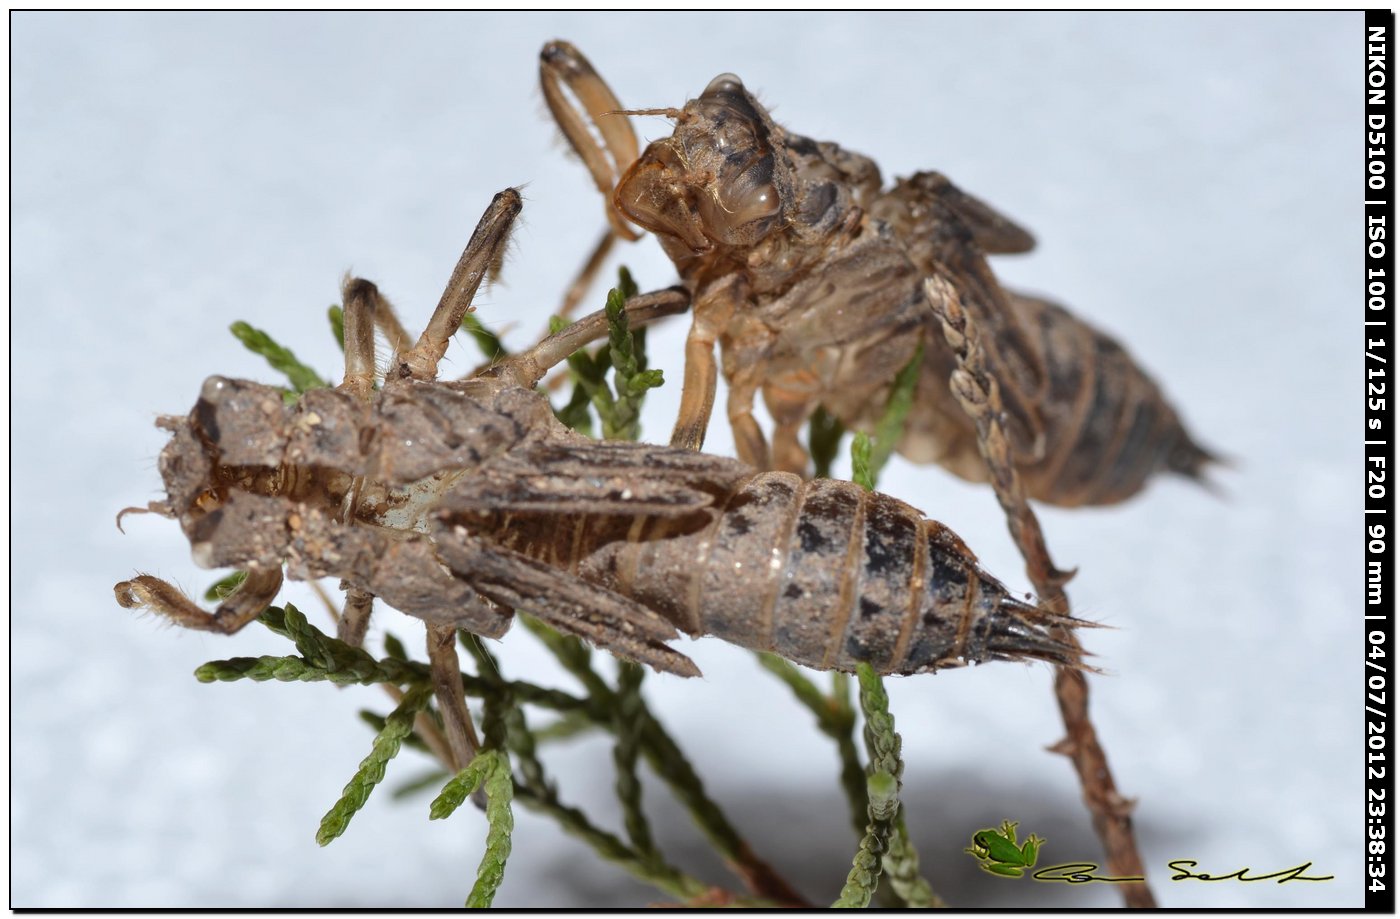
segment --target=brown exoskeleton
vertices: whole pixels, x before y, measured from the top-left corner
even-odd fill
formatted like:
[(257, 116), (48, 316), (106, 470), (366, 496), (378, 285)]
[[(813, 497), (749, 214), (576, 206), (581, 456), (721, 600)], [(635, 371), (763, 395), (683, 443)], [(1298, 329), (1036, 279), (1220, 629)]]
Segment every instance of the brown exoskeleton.
[[(719, 344), (729, 391), (727, 410), (740, 458), (758, 467), (806, 472), (808, 457), (797, 435), (819, 405), (853, 428), (869, 430), (877, 420), (895, 374), (924, 345), (917, 395), (898, 452), (917, 462), (937, 462), (965, 479), (984, 482), (989, 477), (973, 423), (948, 388), (955, 364), (923, 282), (942, 278), (958, 296), (968, 321), (980, 328), (989, 371), (999, 385), (1016, 467), (1030, 497), (1061, 506), (1112, 504), (1137, 493), (1156, 472), (1171, 471), (1197, 479), (1212, 456), (1193, 441), (1158, 388), (1119, 344), (1055, 304), (1003, 291), (983, 256), (1027, 251), (1035, 245), (1031, 234), (935, 172), (918, 173), (884, 190), (878, 166), (867, 157), (780, 127), (735, 75), (723, 74), (682, 108), (626, 111), (585, 58), (566, 42), (550, 42), (541, 53), (541, 87), (559, 125), (607, 198), (610, 230), (585, 272), (596, 266), (614, 234), (636, 239), (628, 221), (654, 233), (693, 297), (682, 405), (671, 444), (699, 449), (712, 411), (716, 386), (715, 343)], [(641, 151), (625, 115), (662, 114), (676, 121), (673, 133)], [(751, 411), (760, 391), (775, 422), (771, 450)]]
[[(462, 766), (476, 747), (457, 675), (454, 630), (499, 637), (518, 606), (624, 657), (681, 675), (699, 673), (690, 659), (664, 644), (679, 633), (710, 634), (819, 668), (849, 670), (863, 660), (885, 673), (912, 673), (992, 659), (1038, 660), (1079, 667), (1078, 652), (1053, 633), (1081, 623), (1012, 598), (950, 530), (898, 500), (842, 482), (812, 481), (685, 449), (589, 440), (561, 425), (535, 387), (548, 369), (607, 329), (597, 313), (467, 381), (437, 381), (437, 365), (485, 273), (498, 259), (521, 199), (507, 189), (487, 209), (418, 345), (395, 355), (380, 389), (375, 388), (373, 329), (398, 327), (374, 285), (356, 278), (345, 283), (345, 381), (334, 389), (311, 389), (289, 406), (274, 387), (216, 376), (207, 379), (191, 414), (159, 421), (173, 436), (159, 458), (168, 498), (149, 509), (180, 521), (200, 565), (243, 568), (247, 581), (211, 613), (162, 580), (142, 574), (114, 588), (122, 606), (148, 608), (190, 628), (232, 633), (250, 622), (275, 598), (283, 579), (341, 578), (348, 591), (340, 636), (359, 644), (374, 596), (428, 623), (430, 658), (454, 756)], [(626, 308), (637, 322), (685, 309), (686, 295), (673, 291), (633, 298)]]

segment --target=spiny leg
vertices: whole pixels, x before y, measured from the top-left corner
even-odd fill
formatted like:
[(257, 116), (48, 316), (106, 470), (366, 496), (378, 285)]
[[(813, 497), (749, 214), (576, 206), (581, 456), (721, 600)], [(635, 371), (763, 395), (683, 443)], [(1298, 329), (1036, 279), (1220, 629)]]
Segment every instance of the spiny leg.
[[(598, 189), (605, 199), (607, 218), (613, 234), (635, 241), (641, 236), (627, 224), (612, 204), (614, 190), (623, 173), (640, 156), (639, 144), (628, 120), (620, 114), (624, 107), (586, 58), (572, 45), (562, 40), (546, 43), (540, 54), (540, 83), (547, 105), (566, 140), (586, 165)], [(595, 138), (589, 124), (602, 138), (602, 146)], [(565, 89), (572, 94), (578, 105), (571, 104)]]
[(412, 339), (400, 320), (391, 302), (375, 286), (371, 285), (375, 304), (375, 326), (385, 337), (390, 347), (391, 356), (395, 358), (409, 350)]
[[(635, 241), (641, 236), (623, 220), (612, 202), (613, 192), (623, 172), (639, 157), (639, 144), (626, 117), (608, 117), (624, 107), (582, 54), (568, 42), (556, 41), (545, 44), (540, 57), (540, 84), (547, 104), (566, 141), (585, 164), (604, 198), (608, 225), (566, 292), (558, 314), (568, 318), (590, 288), (618, 237)], [(604, 140), (601, 148), (589, 127), (590, 122)], [(566, 93), (566, 87), (582, 107), (572, 105)]]
[(545, 44), (540, 56), (540, 83), (545, 100), (565, 140), (584, 163), (604, 199), (608, 226), (566, 292), (558, 315), (569, 316), (591, 286), (617, 239), (636, 241), (642, 235), (625, 220), (614, 201), (615, 190), (623, 175), (639, 158), (639, 142), (626, 115), (639, 113), (627, 111), (584, 55), (568, 42), (555, 41)]
[(428, 381), (436, 378), (438, 364), (445, 353), (449, 342), (460, 326), (484, 277), (496, 269), (504, 253), (511, 225), (521, 209), (521, 197), (515, 189), (507, 189), (496, 195), (479, 222), (451, 276), (434, 314), (414, 347), (399, 358), (400, 373), (417, 380)]
[(391, 355), (395, 359), (410, 349), (411, 339), (398, 317), (393, 305), (373, 283), (347, 274), (342, 282), (342, 297), (346, 312), (350, 312), (350, 304), (346, 302), (352, 290), (359, 296), (369, 300), (372, 305), (373, 326), (384, 336), (389, 346)]
[(183, 627), (226, 634), (236, 633), (258, 616), (275, 600), (283, 581), (282, 572), (280, 568), (250, 570), (242, 584), (222, 601), (216, 610), (211, 612), (202, 608), (172, 584), (150, 575), (138, 575), (131, 580), (118, 583), (114, 589), (117, 601), (124, 608), (144, 608), (163, 616)]
[[(995, 492), (1007, 516), (1011, 533), (1027, 564), (1027, 570), (1043, 605), (1068, 617), (1070, 604), (1062, 586), (1074, 572), (1061, 572), (1051, 561), (1042, 531), (1011, 459), (1011, 443), (1003, 422), (1005, 415), (995, 378), (988, 374), (979, 328), (962, 307), (955, 288), (943, 278), (927, 278), (924, 290), (958, 362), (950, 382), (954, 395), (977, 426), (979, 447), (988, 466)], [(1068, 737), (1055, 748), (1073, 760), (1098, 835), (1107, 853), (1110, 873), (1123, 877), (1144, 877), (1143, 865), (1132, 831), (1130, 815), (1133, 803), (1118, 793), (1104, 753), (1089, 715), (1087, 678), (1083, 670), (1069, 666), (1056, 667), (1055, 689)], [(1137, 908), (1155, 907), (1155, 899), (1144, 881), (1124, 885), (1125, 904)], [(1055, 626), (1051, 632), (1056, 639), (1078, 650), (1078, 641), (1071, 628)]]
[(455, 572), (469, 573), (474, 588), (500, 607), (527, 610), (553, 628), (584, 639), (615, 654), (680, 676), (697, 676), (700, 672), (689, 658), (664, 643), (679, 636), (675, 626), (653, 610), (629, 598), (546, 563), (473, 535), (466, 526), (441, 520), (434, 538), (440, 559)]

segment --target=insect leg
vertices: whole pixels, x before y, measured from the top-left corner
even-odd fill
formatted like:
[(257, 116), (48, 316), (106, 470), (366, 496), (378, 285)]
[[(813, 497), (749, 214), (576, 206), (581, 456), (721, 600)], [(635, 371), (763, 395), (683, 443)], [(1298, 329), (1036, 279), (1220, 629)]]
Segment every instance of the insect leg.
[(407, 614), (433, 624), (463, 629), (489, 637), (500, 637), (509, 629), (510, 616), (486, 605), (465, 581), (445, 569), (429, 537), (420, 532), (398, 532), (376, 527), (344, 524), (338, 509), (333, 513), (303, 506), (287, 551), (289, 576), (303, 580), (334, 576), (351, 581), (353, 586)]
[(761, 380), (756, 364), (742, 370), (731, 382), (728, 398), (728, 414), (735, 442), (737, 456), (743, 462), (760, 470), (770, 470), (772, 460), (767, 441), (753, 414), (754, 398)]
[(773, 435), (773, 470), (785, 471), (804, 476), (808, 475), (809, 454), (798, 438), (803, 426), (803, 422), (776, 422)]
[(342, 641), (354, 647), (362, 647), (372, 613), (374, 596), (366, 591), (347, 585), (345, 602), (338, 620), (337, 637)]
[(457, 633), (453, 626), (427, 623), (427, 648), (434, 691), (443, 719), (444, 729), (458, 771), (471, 762), (480, 746), (466, 703), (456, 647)]
[(736, 305), (742, 298), (739, 277), (732, 277), (698, 292), (693, 309), (692, 324), (687, 337), (681, 403), (670, 442), (671, 446), (694, 450), (701, 449), (712, 412), (716, 393), (718, 370), (715, 354), (715, 343), (735, 312)]
[[(411, 345), (411, 338), (399, 318), (392, 304), (377, 288), (373, 286), (372, 291), (375, 302), (375, 326), (386, 338), (390, 347), (391, 356), (395, 358), (408, 351)], [(398, 365), (396, 360), (394, 366)]]
[[(771, 382), (764, 387), (764, 399), (774, 423), (773, 442), (772, 448), (774, 469), (804, 476), (808, 475), (808, 463), (810, 458), (806, 449), (800, 442), (799, 435), (816, 408), (816, 401), (812, 396), (813, 386), (789, 387)], [(797, 376), (790, 373), (783, 382), (792, 382)], [(811, 373), (803, 371), (803, 376), (810, 377)]]
[(689, 658), (663, 644), (678, 635), (677, 631), (656, 612), (613, 591), (591, 584), (568, 572), (472, 535), (466, 527), (440, 522), (435, 542), (441, 559), (464, 581), (499, 605), (527, 610), (557, 630), (585, 639), (620, 656), (649, 665), (656, 669), (684, 676), (699, 676), (699, 670)]
[(496, 195), (484, 214), (453, 271), (435, 312), (414, 347), (399, 357), (400, 373), (417, 380), (432, 380), (436, 378), (438, 363), (445, 353), (449, 342), (461, 323), (483, 278), (496, 270), (503, 255), (511, 226), (521, 209), (521, 197), (515, 189), (506, 189)]
[[(342, 289), (345, 349), (345, 375), (340, 388), (351, 393), (364, 404), (372, 402), (375, 371), (374, 348), (374, 331), (378, 305), (383, 299), (371, 282), (346, 276)], [(346, 599), (337, 623), (337, 635), (340, 640), (355, 647), (361, 647), (368, 628), (373, 606), (373, 594), (346, 583)], [(352, 521), (364, 486), (364, 476), (356, 476), (346, 496), (342, 523)]]
[(367, 402), (372, 398), (375, 370), (374, 331), (378, 302), (382, 300), (375, 285), (368, 281), (347, 276), (342, 287), (345, 349), (345, 371), (341, 388), (356, 395), (360, 400)]
[[(613, 192), (624, 171), (639, 158), (639, 144), (627, 118), (621, 114), (624, 107), (586, 58), (572, 45), (562, 40), (546, 43), (540, 54), (540, 83), (547, 105), (566, 140), (586, 165), (598, 189), (605, 196), (607, 217), (613, 234), (635, 241), (641, 236), (625, 222), (612, 203)], [(590, 126), (602, 137), (602, 146), (597, 141)], [(591, 260), (584, 270), (585, 275), (594, 267)], [(565, 89), (577, 104), (570, 101)]]
[[(377, 329), (385, 338), (389, 346), (391, 355), (394, 359), (390, 366), (397, 366), (399, 357), (409, 350), (412, 342), (392, 304), (374, 284), (366, 280), (352, 277), (348, 273), (342, 283), (342, 296), (346, 315), (351, 312), (351, 304), (346, 302), (352, 293), (370, 302), (369, 311), (372, 317), (373, 329)], [(373, 356), (371, 352), (369, 359), (372, 372)], [(351, 337), (347, 328), (346, 339)]]
[(186, 628), (229, 634), (237, 632), (263, 612), (277, 596), (283, 581), (282, 570), (278, 568), (250, 570), (244, 582), (221, 603), (213, 613), (200, 607), (183, 592), (168, 582), (150, 575), (138, 575), (131, 580), (118, 583), (114, 588), (117, 602), (125, 608), (144, 608), (163, 616)]
[(682, 397), (677, 419), (670, 441), (671, 446), (694, 450), (701, 450), (713, 407), (717, 384), (717, 368), (714, 352), (716, 332), (697, 316), (693, 322), (686, 341)]
[[(497, 365), (493, 372), (499, 375), (511, 375), (518, 384), (530, 390), (555, 366), (579, 349), (610, 334), (605, 311), (600, 310), (577, 321), (527, 350), (513, 356)], [(690, 307), (690, 297), (683, 288), (671, 288), (629, 298), (625, 305), (629, 325), (634, 328), (664, 317), (685, 312)]]

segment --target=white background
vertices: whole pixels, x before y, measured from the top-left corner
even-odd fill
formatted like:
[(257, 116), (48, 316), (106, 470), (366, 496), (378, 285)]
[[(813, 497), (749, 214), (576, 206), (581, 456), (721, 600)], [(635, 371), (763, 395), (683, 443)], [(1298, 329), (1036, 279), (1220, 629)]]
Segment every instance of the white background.
[[(1361, 14), (757, 16), (93, 15), (19, 14), (12, 18), (14, 431), (12, 906), (454, 906), (469, 890), (486, 827), (474, 809), (429, 824), (426, 796), (395, 803), (382, 788), (339, 841), (320, 851), (312, 836), (371, 741), (354, 711), (387, 705), (376, 689), (287, 684), (198, 685), (189, 673), (206, 659), (286, 651), (289, 645), (256, 626), (233, 638), (183, 632), (117, 608), (110, 585), (145, 570), (200, 591), (215, 575), (195, 569), (176, 523), (133, 516), (123, 537), (112, 524), (117, 509), (159, 497), (157, 413), (186, 412), (207, 373), (278, 379), (225, 332), (235, 318), (266, 329), (328, 375), (339, 360), (323, 319), (347, 268), (379, 281), (413, 326), (425, 319), (478, 216), (497, 189), (523, 184), (527, 206), (502, 283), (479, 300), (479, 315), (520, 347), (536, 336), (602, 225), (603, 207), (581, 165), (563, 156), (536, 90), (536, 51), (550, 37), (575, 40), (630, 106), (679, 105), (722, 71), (735, 71), (793, 129), (875, 156), (888, 177), (934, 167), (1036, 231), (1039, 249), (994, 265), (1009, 284), (1052, 295), (1121, 338), (1163, 384), (1201, 439), (1234, 459), (1218, 498), (1180, 481), (1162, 481), (1125, 507), (1042, 515), (1057, 561), (1081, 569), (1070, 590), (1077, 612), (1115, 627), (1085, 636), (1110, 676), (1093, 679), (1093, 712), (1123, 793), (1140, 798), (1136, 826), (1156, 892), (1165, 905), (1359, 906), (1362, 888), (1361, 202)], [(1062, 736), (1045, 666), (997, 665), (888, 682), (907, 761), (903, 795), (932, 884), (956, 905), (1115, 905), (1113, 890), (1053, 887), (982, 874), (962, 851), (973, 831), (1009, 818), (1048, 839), (1043, 864), (1098, 856), (1069, 763), (1042, 750)], [(754, 846), (819, 902), (835, 897), (853, 852), (832, 749), (791, 697), (742, 650), (705, 640), (681, 643), (707, 676), (648, 679), (646, 695)], [(521, 811), (500, 905), (638, 905), (662, 899), (534, 815)], [(895, 461), (882, 486), (954, 527), (1001, 579), (1026, 587), (992, 492)], [(565, 799), (618, 829), (608, 745), (599, 739), (545, 751)], [(734, 885), (660, 784), (648, 785), (648, 805), (668, 856), (689, 870)], [(1170, 882), (1167, 860), (1192, 857), (1215, 873), (1312, 863), (1327, 883)], [(654, 358), (672, 380), (651, 402), (643, 437), (664, 440), (678, 395), (683, 319), (652, 337)], [(523, 632), (498, 649), (509, 675), (569, 686)], [(644, 287), (670, 284), (675, 273), (649, 240), (623, 253)], [(388, 786), (420, 773), (426, 762), (410, 752), (391, 765)], [(417, 626), (387, 615), (377, 621), (416, 643)], [(478, 356), (460, 341), (448, 357), (464, 373)], [(726, 425), (716, 424), (707, 449), (731, 451)], [(324, 622), (302, 585), (286, 594)], [(638, 119), (644, 137), (667, 132), (664, 120)]]

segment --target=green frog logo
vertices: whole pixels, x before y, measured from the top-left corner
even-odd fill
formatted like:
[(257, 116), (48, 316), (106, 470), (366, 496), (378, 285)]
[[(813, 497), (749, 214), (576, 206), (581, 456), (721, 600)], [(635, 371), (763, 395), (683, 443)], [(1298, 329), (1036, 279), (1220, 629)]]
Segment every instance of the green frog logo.
[(1015, 830), (1018, 824), (1004, 820), (999, 831), (984, 829), (973, 834), (971, 847), (964, 850), (979, 860), (980, 867), (991, 873), (1007, 877), (1022, 877), (1024, 870), (1035, 866), (1039, 849), (1047, 841), (1032, 834), (1027, 839), (1023, 845), (1018, 845)]

